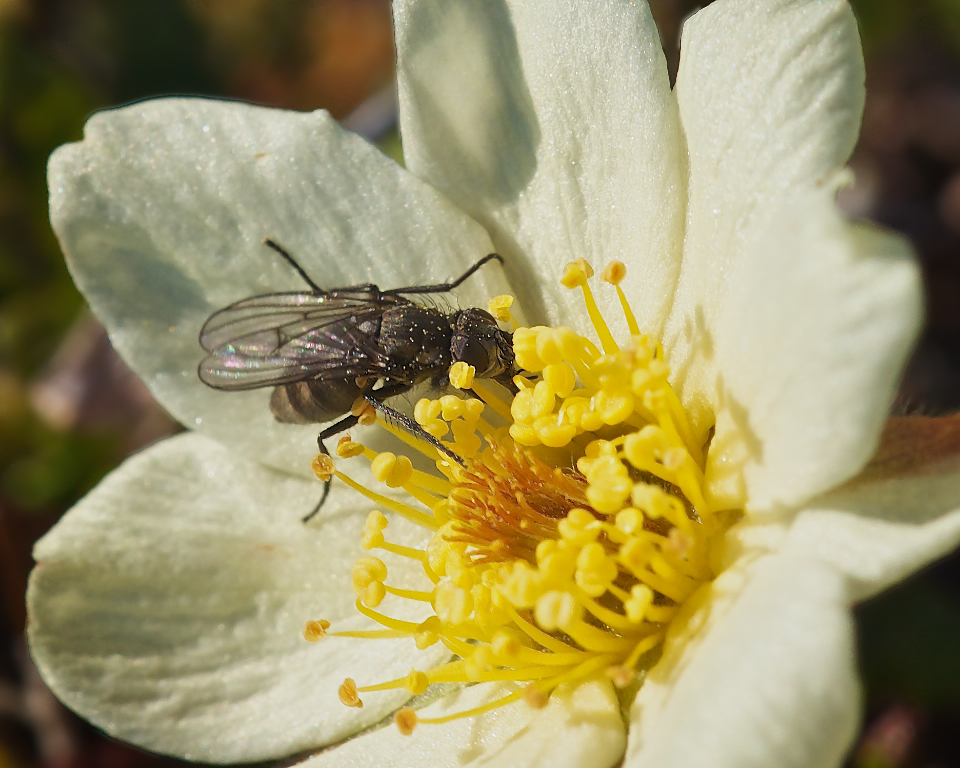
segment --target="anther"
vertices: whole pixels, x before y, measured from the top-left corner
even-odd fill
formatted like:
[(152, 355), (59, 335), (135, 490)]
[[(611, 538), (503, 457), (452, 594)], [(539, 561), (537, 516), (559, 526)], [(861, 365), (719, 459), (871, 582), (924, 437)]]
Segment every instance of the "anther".
[(338, 440), (335, 451), (336, 455), (341, 458), (349, 458), (363, 454), (364, 446), (360, 443), (353, 441), (349, 435), (345, 435)]
[(533, 606), (537, 599), (541, 590), (541, 575), (521, 559), (502, 569), (499, 591), (512, 605), (518, 608), (527, 608)]
[(635, 681), (637, 676), (635, 671), (628, 667), (621, 665), (607, 667), (606, 674), (616, 688), (621, 690), (627, 688)]
[(311, 468), (317, 478), (324, 482), (328, 482), (332, 477), (335, 470), (335, 466), (333, 460), (329, 455), (323, 454), (318, 454), (311, 462)]
[(394, 716), (394, 722), (401, 734), (405, 736), (412, 735), (416, 727), (418, 720), (416, 713), (411, 707), (403, 707), (396, 712)]
[(549, 695), (543, 692), (536, 684), (532, 683), (527, 686), (523, 692), (523, 701), (532, 709), (543, 709), (549, 701)]
[(411, 479), (413, 472), (412, 464), (409, 458), (403, 455), (398, 456), (390, 452), (379, 453), (371, 463), (371, 469), (374, 479), (385, 484), (391, 488), (401, 487)]
[(679, 470), (685, 463), (689, 455), (684, 448), (674, 447), (665, 452), (662, 458), (662, 463), (667, 470), (674, 471)]
[(671, 550), (682, 559), (686, 557), (691, 548), (693, 542), (690, 535), (675, 526), (670, 530), (669, 537), (669, 542)]
[(600, 276), (603, 281), (615, 286), (619, 285), (626, 275), (626, 266), (621, 262), (616, 260), (609, 263), (604, 269)]
[(364, 604), (370, 607), (377, 607), (385, 596), (385, 587), (383, 583), (387, 577), (387, 566), (379, 559), (372, 556), (364, 556), (355, 561), (351, 569), (352, 583), (354, 591)]
[(442, 621), (456, 626), (466, 622), (473, 610), (473, 598), (470, 592), (458, 586), (452, 581), (442, 581), (435, 587), (433, 605), (437, 615)]
[(376, 419), (376, 410), (372, 404), (363, 397), (358, 397), (351, 407), (351, 414), (357, 418), (360, 425), (365, 426), (369, 426), (375, 423)]
[(322, 639), (326, 636), (326, 632), (331, 625), (330, 622), (324, 619), (312, 620), (307, 622), (303, 630), (303, 637), (310, 642), (316, 642)]
[(466, 419), (457, 419), (450, 423), (458, 453), (465, 458), (474, 458), (482, 446), (482, 440), (476, 433), (475, 426), (470, 424)]
[(491, 648), (496, 655), (503, 658), (509, 658), (518, 655), (523, 648), (522, 644), (515, 634), (503, 630), (499, 630), (491, 640)]
[(483, 414), (485, 405), (483, 401), (475, 398), (471, 398), (464, 401), (464, 412), (463, 417), (467, 422), (476, 423)]
[(426, 674), (415, 669), (411, 671), (406, 680), (405, 687), (408, 691), (416, 695), (423, 693), (429, 686), (429, 680)]
[(565, 351), (563, 347), (563, 337), (561, 332), (566, 329), (560, 328), (555, 329), (545, 328), (536, 337), (536, 350), (538, 355), (545, 365), (558, 364), (563, 364), (565, 357)]
[(616, 527), (625, 534), (632, 534), (639, 530), (643, 524), (643, 516), (641, 511), (634, 507), (627, 507), (617, 513), (615, 521)]
[(431, 616), (419, 625), (414, 633), (414, 638), (416, 646), (420, 651), (438, 642), (442, 630), (442, 624), (440, 620), (437, 616)]
[(494, 654), (489, 645), (477, 645), (468, 658), (464, 659), (464, 671), (468, 680), (472, 682), (479, 682), (484, 674), (488, 672), (493, 668), (494, 660)]
[(591, 463), (586, 474), (588, 483), (586, 495), (590, 503), (597, 511), (607, 514), (612, 514), (622, 509), (624, 503), (630, 496), (633, 485), (626, 468), (618, 459), (612, 456), (604, 456), (596, 459)]
[(423, 424), (437, 419), (441, 412), (442, 406), (439, 400), (434, 400), (427, 398), (422, 398), (414, 405), (414, 417), (418, 424)]
[(348, 707), (363, 708), (363, 703), (359, 696), (358, 690), (355, 681), (347, 677), (338, 689), (338, 696), (341, 703)]
[(449, 421), (459, 418), (464, 414), (466, 407), (464, 399), (455, 395), (443, 395), (439, 400), (441, 407), (441, 416), (444, 420)]
[(560, 280), (563, 285), (568, 288), (575, 288), (581, 285), (594, 274), (591, 266), (584, 258), (579, 258), (574, 261), (568, 263), (565, 267), (564, 273)]
[(600, 526), (596, 518), (587, 510), (580, 508), (574, 508), (568, 513), (566, 518), (561, 520), (557, 524), (557, 529), (563, 539), (579, 546), (595, 541), (600, 532)]
[(514, 296), (507, 294), (494, 297), (488, 302), (488, 309), (490, 313), (497, 321), (507, 323), (512, 322), (513, 318), (510, 309), (514, 302)]
[(648, 609), (652, 604), (654, 595), (652, 591), (647, 585), (637, 584), (632, 587), (629, 599), (623, 603), (627, 616), (630, 620), (638, 623), (643, 620)]
[(475, 368), (461, 361), (453, 364), (449, 370), (448, 375), (451, 385), (458, 389), (469, 389), (474, 384)]
[(364, 605), (373, 608), (378, 607), (386, 596), (386, 588), (383, 582), (375, 581), (368, 584), (366, 588), (360, 593), (360, 597)]
[(574, 372), (567, 363), (554, 363), (546, 366), (543, 371), (544, 380), (556, 395), (562, 398), (566, 398), (573, 390), (576, 384), (576, 377)]
[(537, 624), (546, 631), (553, 631), (557, 629), (566, 629), (582, 618), (582, 607), (570, 593), (553, 590), (542, 595), (536, 602), (534, 613)]
[(363, 533), (361, 537), (361, 548), (365, 550), (381, 547), (385, 541), (382, 531), (387, 527), (388, 522), (379, 510), (372, 510), (367, 516)]
[(617, 576), (618, 570), (616, 565), (611, 558), (607, 556), (603, 546), (597, 542), (592, 542), (582, 549), (577, 560), (577, 570), (575, 576), (576, 583), (591, 597), (599, 597), (604, 594), (609, 586)]

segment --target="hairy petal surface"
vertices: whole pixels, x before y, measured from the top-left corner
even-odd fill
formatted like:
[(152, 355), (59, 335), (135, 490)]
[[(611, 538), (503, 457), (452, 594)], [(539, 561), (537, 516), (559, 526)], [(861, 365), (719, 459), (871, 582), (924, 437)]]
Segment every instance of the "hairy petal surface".
[(690, 175), (686, 236), (680, 284), (663, 342), (685, 403), (699, 413), (701, 421), (710, 422), (714, 361), (710, 346), (736, 275), (758, 228), (765, 227), (780, 198), (829, 182), (847, 160), (857, 139), (864, 96), (864, 68), (856, 22), (847, 0), (718, 0), (689, 19), (684, 26), (676, 93), (689, 153)]
[[(488, 766), (523, 768), (549, 765), (559, 768), (607, 768), (617, 763), (623, 753), (626, 736), (616, 697), (608, 681), (593, 681), (574, 689), (562, 688), (554, 692), (546, 709), (537, 711), (520, 702), (498, 708), (481, 716), (456, 720), (440, 725), (423, 724), (410, 736), (404, 736), (394, 727), (387, 727), (359, 737), (301, 764), (303, 768), (366, 768), (372, 764), (382, 768), (404, 768), (426, 764), (434, 768), (458, 768)], [(484, 684), (462, 689), (417, 712), (422, 717), (443, 717), (493, 701), (515, 690), (513, 686)]]
[(843, 576), (817, 559), (769, 554), (758, 559), (744, 558), (696, 595), (683, 616), (671, 628), (662, 658), (649, 674), (633, 705), (625, 768), (667, 768), (695, 766), (714, 768), (833, 768), (839, 764), (856, 731), (859, 714), (859, 688), (855, 668), (853, 623)]
[(835, 209), (831, 193), (824, 190), (793, 198), (772, 214), (764, 232), (747, 247), (743, 262), (730, 280), (729, 300), (717, 320), (713, 347), (716, 364), (716, 430), (708, 460), (708, 482), (716, 504), (723, 507), (745, 507), (752, 516), (792, 508), (856, 475), (873, 453), (891, 403), (902, 365), (922, 322), (922, 293), (918, 271), (906, 242), (868, 227), (847, 224)]
[[(203, 354), (196, 340), (202, 324), (213, 311), (254, 294), (309, 289), (292, 268), (261, 242), (267, 237), (282, 243), (320, 286), (333, 287), (373, 281), (385, 289), (449, 280), (493, 249), (486, 232), (441, 196), (358, 137), (341, 129), (325, 112), (305, 114), (202, 99), (162, 99), (97, 114), (87, 123), (84, 141), (59, 148), (51, 158), (49, 172), (51, 219), (76, 283), (109, 332), (113, 344), (167, 410), (182, 423), (274, 467), (304, 474), (315, 451), (316, 428), (276, 424), (268, 408), (270, 389), (224, 394), (199, 382), (196, 371)], [(488, 298), (508, 290), (498, 266), (490, 265), (473, 277), (458, 295), (461, 304), (485, 306)]]
[[(436, 663), (446, 652), (418, 652), (411, 642), (328, 639), (319, 645), (307, 643), (300, 634), (307, 619), (328, 618), (340, 629), (365, 627), (354, 606), (349, 572), (365, 517), (352, 492), (335, 486), (321, 514), (306, 528), (299, 518), (316, 500), (319, 486), (243, 461), (209, 438), (187, 434), (163, 442), (128, 460), (76, 506), (37, 544), (28, 593), (30, 648), (44, 679), (62, 701), (108, 733), (151, 750), (205, 762), (236, 763), (274, 758), (339, 739), (383, 717), (409, 695), (404, 692), (381, 695), (362, 710), (346, 709), (337, 700), (337, 687), (353, 669), (383, 680), (406, 674), (413, 663)], [(420, 539), (420, 532), (391, 524), (392, 538), (411, 544)], [(388, 562), (393, 580), (411, 582), (405, 561)]]
[[(395, 0), (402, 133), (407, 167), (442, 191), (490, 231), (498, 251), (509, 257), (508, 272), (531, 319), (571, 325), (581, 332), (589, 328), (579, 298), (558, 286), (565, 262), (584, 256), (599, 268), (616, 258), (629, 265), (624, 287), (633, 302), (643, 331), (660, 335), (676, 282), (683, 231), (685, 181), (677, 107), (672, 95), (658, 34), (646, 2), (556, 0), (546, 3), (529, 0)], [(608, 290), (600, 298), (612, 308), (617, 303)], [(619, 307), (607, 316), (619, 318)]]

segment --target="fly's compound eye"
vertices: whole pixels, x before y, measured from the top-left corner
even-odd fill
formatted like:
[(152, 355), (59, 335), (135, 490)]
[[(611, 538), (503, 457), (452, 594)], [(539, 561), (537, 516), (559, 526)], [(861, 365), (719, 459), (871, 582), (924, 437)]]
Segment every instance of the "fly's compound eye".
[(483, 310), (477, 309), (469, 309), (459, 313), (455, 321), (451, 342), (451, 354), (452, 362), (463, 362), (473, 367), (478, 377), (482, 378), (495, 376), (503, 372), (507, 367), (502, 359), (499, 337), (504, 335), (491, 315)]

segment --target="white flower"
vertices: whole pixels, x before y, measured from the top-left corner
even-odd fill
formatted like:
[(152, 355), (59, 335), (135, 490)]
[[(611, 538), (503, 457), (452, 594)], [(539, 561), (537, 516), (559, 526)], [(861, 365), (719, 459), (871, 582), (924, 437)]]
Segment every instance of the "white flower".
[[(686, 23), (678, 84), (671, 94), (656, 30), (643, 0), (465, 3), (454, 0), (398, 1), (395, 7), (405, 171), (321, 114), (299, 114), (198, 99), (147, 102), (92, 117), (83, 142), (62, 148), (50, 160), (51, 216), (74, 277), (119, 350), (170, 412), (195, 432), (166, 441), (126, 461), (39, 542), (29, 594), (31, 650), (47, 682), (66, 703), (109, 733), (156, 751), (214, 763), (263, 760), (338, 741), (387, 715), (407, 694), (383, 693), (358, 711), (336, 704), (336, 687), (352, 669), (383, 680), (441, 661), (441, 651), (416, 652), (408, 641), (304, 644), (300, 628), (316, 615), (357, 627), (348, 573), (368, 504), (337, 482), (317, 525), (305, 530), (299, 519), (316, 501), (320, 487), (308, 474), (317, 431), (273, 423), (265, 390), (225, 396), (197, 381), (197, 331), (211, 311), (252, 294), (301, 288), (295, 275), (260, 244), (266, 236), (281, 241), (321, 285), (344, 285), (371, 280), (388, 287), (447, 279), (491, 249), (505, 255), (510, 282), (529, 318), (590, 332), (580, 301), (557, 282), (566, 262), (583, 257), (601, 266), (617, 258), (629, 266), (623, 286), (643, 331), (662, 339), (675, 386), (697, 430), (714, 427), (706, 482), (716, 506), (746, 510), (717, 552), (718, 578), (689, 600), (631, 708), (628, 737), (609, 683), (599, 681), (555, 695), (540, 713), (517, 703), (480, 717), (424, 728), (408, 739), (387, 727), (315, 757), (310, 765), (613, 765), (625, 751), (627, 766), (826, 766), (839, 764), (857, 726), (859, 702), (850, 607), (955, 546), (960, 536), (960, 475), (953, 472), (849, 483), (875, 451), (898, 374), (921, 319), (919, 279), (902, 241), (842, 222), (833, 205), (834, 189), (857, 134), (863, 98), (863, 68), (855, 21), (845, 0), (718, 0)], [(485, 268), (457, 293), (460, 304), (481, 306), (508, 288), (497, 268)], [(481, 684), (432, 705), (459, 712), (492, 694)], [(397, 524), (409, 544), (420, 534)]]

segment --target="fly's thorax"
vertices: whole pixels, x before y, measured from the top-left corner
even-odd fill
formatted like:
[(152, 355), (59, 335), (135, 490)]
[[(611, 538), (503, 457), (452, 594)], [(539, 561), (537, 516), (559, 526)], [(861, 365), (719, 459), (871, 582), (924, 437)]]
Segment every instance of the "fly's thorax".
[[(433, 683), (515, 681), (517, 690), (482, 708), (424, 722), (436, 722), (479, 713), (520, 699), (532, 707), (542, 707), (557, 686), (604, 676), (628, 696), (655, 662), (673, 618), (697, 590), (712, 579), (711, 557), (715, 544), (740, 513), (710, 508), (703, 481), (709, 425), (691, 423), (669, 382), (669, 371), (657, 341), (642, 334), (619, 286), (624, 266), (615, 264), (602, 275), (617, 291), (631, 335), (618, 344), (599, 312), (587, 282), (593, 271), (584, 261), (569, 266), (563, 284), (581, 290), (601, 346), (565, 327), (514, 328), (512, 337), (515, 365), (525, 373), (514, 378), (515, 394), (487, 381), (461, 360), (450, 370), (450, 381), (466, 391), (418, 401), (413, 414), (419, 426), (462, 458), (463, 467), (436, 452), (432, 447), (385, 424), (415, 449), (437, 460), (437, 474), (416, 471), (408, 457), (376, 452), (346, 437), (340, 441), (338, 457), (366, 456), (376, 481), (407, 493), (402, 502), (336, 473), (379, 507), (369, 514), (360, 546), (415, 560), (424, 574), (422, 589), (408, 590), (391, 585), (386, 564), (372, 553), (359, 559), (351, 572), (357, 608), (382, 629), (321, 634), (356, 637), (409, 637), (420, 649), (441, 642), (456, 660), (391, 681), (348, 687), (340, 694), (343, 703), (356, 707), (361, 694), (399, 687), (418, 694)], [(433, 532), (424, 549), (413, 549), (390, 542), (383, 508)], [(390, 608), (399, 600), (418, 601), (430, 614), (422, 623), (393, 619)], [(508, 301), (501, 297), (491, 302), (492, 319), (510, 322)], [(404, 709), (397, 722), (404, 733), (413, 731), (417, 713)], [(308, 626), (309, 639), (319, 639), (315, 621)]]
[[(389, 378), (406, 379), (427, 371), (440, 373), (450, 365), (450, 342), (452, 330), (448, 315), (435, 308), (409, 303), (393, 307), (384, 312), (380, 324), (379, 347), (387, 360), (386, 369)], [(398, 376), (389, 375), (394, 370)]]

